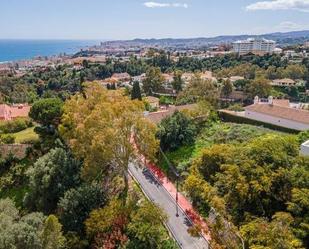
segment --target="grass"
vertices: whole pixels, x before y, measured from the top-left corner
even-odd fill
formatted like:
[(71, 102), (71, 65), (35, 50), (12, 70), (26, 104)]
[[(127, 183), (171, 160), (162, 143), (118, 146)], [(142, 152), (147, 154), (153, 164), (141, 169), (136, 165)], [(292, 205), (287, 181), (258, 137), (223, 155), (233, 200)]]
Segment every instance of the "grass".
[[(200, 132), (196, 138), (194, 144), (190, 145), (183, 146), (179, 148), (175, 151), (165, 153), (170, 162), (177, 167), (180, 172), (186, 172), (190, 164), (193, 159), (198, 157), (204, 148), (208, 148), (215, 144), (227, 143), (231, 144), (235, 144), (245, 142), (255, 138), (262, 135), (269, 133), (278, 133), (275, 131), (271, 130), (261, 127), (245, 124), (241, 124), (229, 123), (217, 122), (219, 123), (213, 123), (209, 126), (200, 131)], [(167, 162), (160, 157), (159, 162), (160, 167), (163, 171), (168, 172), (168, 166)]]
[(15, 142), (18, 143), (24, 143), (28, 141), (34, 141), (39, 139), (38, 135), (35, 133), (34, 128), (36, 127), (32, 127), (16, 133), (11, 134), (15, 136)]

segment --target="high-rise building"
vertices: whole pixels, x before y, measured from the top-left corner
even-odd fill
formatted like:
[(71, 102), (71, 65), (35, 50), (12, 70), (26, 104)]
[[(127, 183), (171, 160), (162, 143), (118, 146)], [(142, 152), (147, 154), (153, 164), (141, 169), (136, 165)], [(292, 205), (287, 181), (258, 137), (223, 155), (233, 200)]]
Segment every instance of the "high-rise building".
[(251, 53), (259, 55), (263, 55), (269, 53), (273, 53), (275, 49), (276, 45), (276, 42), (272, 40), (267, 40), (263, 38), (248, 38), (250, 39), (233, 42), (233, 52), (240, 54), (246, 54)]

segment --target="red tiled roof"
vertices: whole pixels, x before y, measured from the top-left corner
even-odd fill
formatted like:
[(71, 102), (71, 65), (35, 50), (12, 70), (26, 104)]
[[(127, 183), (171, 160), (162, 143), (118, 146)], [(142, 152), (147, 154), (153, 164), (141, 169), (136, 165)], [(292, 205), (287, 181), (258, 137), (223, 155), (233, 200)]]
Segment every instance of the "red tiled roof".
[(15, 118), (22, 117), (28, 117), (29, 111), (30, 113), (31, 106), (27, 105), (29, 104), (24, 104), (14, 105), (10, 106), (6, 104), (1, 104), (0, 107), (0, 119), (5, 120), (11, 120)]
[(175, 106), (171, 106), (166, 110), (162, 111), (154, 112), (149, 113), (146, 117), (148, 119), (152, 122), (156, 124), (158, 124), (165, 118), (173, 114), (176, 110), (180, 111), (185, 110), (189, 110), (193, 109), (196, 105), (195, 104), (191, 104), (189, 105)]
[(288, 107), (290, 106), (290, 103), (288, 99), (273, 99), (273, 105)]
[(246, 107), (246, 111), (251, 111), (261, 113), (272, 116), (277, 117), (283, 118), (289, 120), (295, 121), (300, 123), (309, 124), (309, 111), (293, 108), (276, 105), (264, 104), (253, 104), (253, 105)]

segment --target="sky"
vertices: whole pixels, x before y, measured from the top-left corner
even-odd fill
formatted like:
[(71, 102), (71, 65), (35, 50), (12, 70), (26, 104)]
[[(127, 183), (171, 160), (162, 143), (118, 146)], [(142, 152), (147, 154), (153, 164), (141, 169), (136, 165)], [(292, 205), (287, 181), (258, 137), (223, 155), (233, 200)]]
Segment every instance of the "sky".
[(280, 32), (309, 29), (309, 0), (188, 0), (155, 0), (151, 1), (145, 0), (0, 0), (0, 39), (109, 39), (165, 38), (210, 37), (220, 35), (253, 34), (260, 34), (280, 31)]

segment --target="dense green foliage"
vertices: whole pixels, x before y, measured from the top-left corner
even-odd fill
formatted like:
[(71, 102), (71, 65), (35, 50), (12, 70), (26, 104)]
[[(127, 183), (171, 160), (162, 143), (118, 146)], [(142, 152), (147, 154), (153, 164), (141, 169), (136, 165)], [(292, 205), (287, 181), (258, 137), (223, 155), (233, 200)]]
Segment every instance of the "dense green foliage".
[(177, 92), (179, 92), (183, 90), (184, 84), (184, 80), (182, 78), (182, 72), (180, 71), (176, 71), (174, 74), (173, 80), (172, 83), (173, 89)]
[(196, 128), (193, 122), (189, 117), (184, 114), (180, 112), (176, 111), (173, 115), (164, 119), (161, 123), (159, 129), (158, 136), (160, 139), (160, 145), (163, 150), (175, 150), (181, 146), (190, 144), (194, 141), (194, 137), (196, 132)]
[(60, 121), (60, 120), (62, 113), (62, 109), (63, 103), (60, 99), (56, 98), (50, 98), (46, 99), (42, 99), (35, 102), (31, 108), (29, 115), (33, 120), (43, 125), (44, 126), (57, 125)]
[(31, 209), (43, 211), (45, 214), (54, 211), (60, 198), (62, 197), (67, 190), (76, 186), (80, 183), (80, 169), (81, 165), (80, 162), (75, 159), (66, 151), (62, 148), (56, 148), (37, 160), (33, 166), (29, 169), (28, 174), (30, 178), (30, 191), (25, 199), (26, 203)]
[[(298, 156), (299, 152), (299, 143), (295, 136), (268, 134), (252, 139), (244, 139), (244, 134), (232, 132), (236, 135), (233, 139), (229, 134), (232, 130), (228, 130), (228, 140), (216, 139), (218, 144), (201, 150), (191, 164), (190, 173), (185, 182), (185, 188), (191, 197), (194, 204), (207, 216), (211, 206), (227, 220), (231, 220), (236, 226), (240, 226), (241, 231), (247, 244), (250, 248), (254, 246), (269, 246), (269, 248), (278, 248), (272, 244), (266, 244), (275, 238), (280, 239), (280, 244), (291, 243), (289, 248), (301, 248), (301, 240), (307, 243), (308, 210), (300, 209), (303, 215), (301, 219), (298, 212), (294, 214), (291, 210), (298, 205), (300, 199), (307, 199), (308, 179), (301, 178), (301, 186), (293, 175), (301, 173), (307, 176), (308, 172), (308, 160)], [(281, 227), (278, 216), (280, 212), (288, 213), (291, 220), (285, 227)], [(222, 227), (218, 231), (218, 222), (211, 225), (213, 233), (222, 232)], [(273, 232), (260, 231), (257, 227), (264, 224)], [(238, 140), (233, 146), (223, 143)], [(219, 241), (224, 244), (228, 243), (218, 236)], [(263, 217), (263, 219), (255, 220), (255, 217)], [(294, 233), (289, 232), (291, 229)]]
[(10, 121), (4, 121), (0, 122), (0, 133), (15, 133), (23, 130), (29, 127), (32, 127), (33, 124), (32, 124), (31, 120), (24, 118), (20, 118)]
[(88, 216), (91, 210), (95, 209), (101, 206), (105, 203), (105, 197), (101, 186), (97, 184), (88, 185), (86, 184), (77, 188), (68, 190), (60, 200), (58, 204), (58, 207), (60, 219), (66, 231), (73, 231), (77, 232), (82, 235), (84, 232), (84, 222)]
[(135, 99), (142, 100), (142, 98), (140, 86), (138, 81), (136, 81), (133, 83), (133, 87), (131, 93), (131, 99), (133, 100)]
[(209, 80), (202, 79), (200, 75), (196, 74), (191, 80), (188, 85), (183, 91), (178, 94), (177, 99), (176, 101), (178, 105), (191, 103), (195, 103), (201, 101), (206, 101), (214, 105), (216, 104), (218, 100), (219, 92), (216, 86), (213, 81)]
[[(238, 56), (234, 54), (201, 59), (190, 57), (180, 56), (178, 61), (172, 60), (169, 54), (163, 51), (153, 51), (149, 53), (148, 58), (138, 59), (132, 56), (127, 62), (120, 59), (108, 59), (105, 64), (89, 63), (83, 64), (83, 67), (77, 70), (67, 65), (44, 69), (36, 69), (28, 73), (21, 77), (10, 76), (0, 78), (0, 99), (2, 102), (21, 103), (27, 102), (32, 103), (40, 98), (49, 98), (57, 97), (63, 100), (67, 99), (71, 95), (83, 90), (83, 83), (90, 81), (103, 79), (111, 77), (115, 73), (122, 73), (126, 72), (133, 76), (140, 75), (150, 70), (154, 67), (158, 68), (164, 73), (171, 72), (175, 72), (175, 77), (173, 82), (175, 91), (181, 90), (180, 72), (193, 72), (209, 70), (215, 72), (218, 78), (227, 77), (236, 75), (243, 76), (248, 80), (262, 77), (271, 80), (278, 78), (285, 78), (300, 79), (307, 80), (309, 76), (308, 70), (309, 66), (308, 60), (306, 57), (300, 65), (290, 63), (279, 55), (266, 55), (262, 56), (252, 55), (248, 55)], [(288, 89), (280, 88), (279, 90), (296, 100), (300, 99), (304, 99), (304, 87), (297, 87), (294, 93), (289, 93)], [(154, 83), (153, 91), (155, 92), (158, 85)], [(149, 93), (149, 88), (147, 85), (145, 93)], [(296, 91), (300, 93), (295, 95)]]
[(136, 202), (141, 197), (133, 196), (129, 196), (129, 203), (125, 206), (118, 200), (112, 200), (103, 208), (92, 211), (89, 217), (85, 222), (88, 236), (94, 240), (97, 247), (104, 245), (114, 248), (124, 247), (131, 249), (136, 248), (141, 249), (146, 248), (163, 249), (176, 249), (177, 247), (174, 242), (170, 240), (165, 230), (162, 226), (162, 223), (166, 221), (167, 217), (163, 214), (162, 210), (144, 199), (143, 198)]
[(153, 93), (158, 92), (162, 89), (163, 85), (164, 79), (161, 73), (161, 71), (159, 67), (150, 67), (146, 72), (146, 76), (144, 80), (143, 81), (143, 88), (145, 93), (150, 95)]
[(0, 199), (0, 248), (3, 249), (60, 249), (64, 248), (65, 239), (62, 234), (61, 227), (56, 216), (50, 216), (46, 218), (42, 213), (32, 213), (22, 216), (16, 208), (13, 202), (9, 199)]

